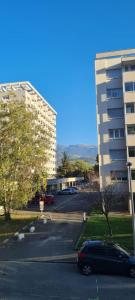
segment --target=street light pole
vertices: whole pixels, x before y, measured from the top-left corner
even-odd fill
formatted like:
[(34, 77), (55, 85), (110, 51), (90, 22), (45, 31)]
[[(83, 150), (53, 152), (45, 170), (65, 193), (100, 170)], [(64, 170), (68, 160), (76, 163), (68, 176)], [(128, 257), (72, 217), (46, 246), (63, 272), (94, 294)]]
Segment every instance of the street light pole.
[(133, 235), (133, 251), (135, 257), (135, 222), (134, 207), (134, 202), (132, 188), (132, 183), (131, 172), (131, 168), (132, 164), (131, 162), (127, 162), (128, 173), (129, 187), (130, 198), (131, 204), (132, 215), (132, 219)]

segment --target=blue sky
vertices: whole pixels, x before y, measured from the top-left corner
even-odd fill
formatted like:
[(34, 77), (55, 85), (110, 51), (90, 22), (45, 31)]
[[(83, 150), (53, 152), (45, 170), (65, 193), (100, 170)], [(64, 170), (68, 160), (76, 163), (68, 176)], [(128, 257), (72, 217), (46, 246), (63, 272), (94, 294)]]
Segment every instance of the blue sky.
[(0, 0), (0, 36), (1, 40), (0, 47), (0, 82), (21, 81), (27, 80), (31, 82), (54, 108), (58, 112), (57, 123), (57, 141), (61, 144), (97, 144), (96, 121), (96, 110), (94, 68), (94, 59), (97, 52), (120, 49), (135, 48), (135, 19), (134, 14), (135, 8), (135, 4), (134, 0), (129, 0), (128, 4), (121, 0), (114, 1), (100, 0), (91, 1), (89, 0), (25, 0), (21, 1), (13, 0)]

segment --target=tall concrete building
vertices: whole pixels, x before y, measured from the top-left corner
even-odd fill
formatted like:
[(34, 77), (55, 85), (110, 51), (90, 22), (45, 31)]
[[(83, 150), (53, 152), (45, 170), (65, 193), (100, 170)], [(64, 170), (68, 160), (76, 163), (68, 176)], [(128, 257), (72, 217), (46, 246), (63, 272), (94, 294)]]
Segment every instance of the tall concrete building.
[(39, 123), (43, 126), (45, 126), (46, 130), (49, 134), (50, 140), (50, 148), (47, 152), (47, 156), (48, 160), (46, 164), (46, 168), (48, 176), (48, 178), (54, 178), (56, 174), (56, 112), (49, 104), (32, 85), (30, 82), (14, 82), (16, 83), (12, 83), (0, 84), (0, 97), (3, 101), (14, 100), (20, 99), (21, 100), (25, 102), (27, 107), (31, 109), (33, 108), (37, 111)]
[(128, 175), (126, 163), (129, 160), (132, 164), (131, 168), (132, 180), (132, 189), (135, 196), (135, 49), (128, 49), (130, 50), (125, 50), (101, 53), (97, 54), (95, 62), (96, 82), (97, 112), (98, 142), (99, 160), (100, 184), (101, 192), (105, 186), (111, 183), (117, 183), (119, 190), (123, 191), (128, 190)]

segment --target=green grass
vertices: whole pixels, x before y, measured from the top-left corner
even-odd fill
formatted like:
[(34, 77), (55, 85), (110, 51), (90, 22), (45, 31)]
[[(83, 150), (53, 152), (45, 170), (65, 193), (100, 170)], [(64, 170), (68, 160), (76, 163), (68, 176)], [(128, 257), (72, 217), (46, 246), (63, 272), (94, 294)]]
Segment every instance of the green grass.
[(111, 240), (117, 243), (121, 246), (125, 248), (126, 250), (131, 251), (133, 250), (132, 235), (132, 221), (131, 216), (123, 215), (110, 215), (109, 219), (112, 230), (113, 235), (112, 238), (109, 237), (107, 223), (105, 217), (102, 215), (90, 215), (88, 219), (85, 226), (84, 230), (81, 236), (79, 241), (78, 248), (81, 246), (82, 242), (88, 239), (92, 239)]
[(30, 216), (26, 216), (22, 215), (24, 216), (17, 214), (19, 215), (13, 215), (11, 221), (8, 221), (8, 222), (4, 220), (4, 217), (0, 217), (0, 242), (7, 238), (8, 237), (12, 236), (12, 235), (26, 225), (34, 220), (36, 218), (34, 218)]

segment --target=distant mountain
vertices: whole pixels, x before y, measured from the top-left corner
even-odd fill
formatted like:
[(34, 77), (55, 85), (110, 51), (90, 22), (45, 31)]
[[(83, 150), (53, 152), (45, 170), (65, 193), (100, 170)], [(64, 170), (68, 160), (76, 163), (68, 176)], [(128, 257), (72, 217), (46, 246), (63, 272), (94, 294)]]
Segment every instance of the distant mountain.
[(63, 151), (64, 153), (65, 151), (68, 155), (70, 160), (76, 160), (74, 159), (84, 160), (89, 163), (94, 164), (95, 162), (96, 157), (98, 152), (97, 146), (96, 145), (82, 144), (76, 144), (74, 145), (66, 145), (68, 146), (62, 145), (58, 145), (57, 148), (57, 164), (59, 165), (61, 161)]

